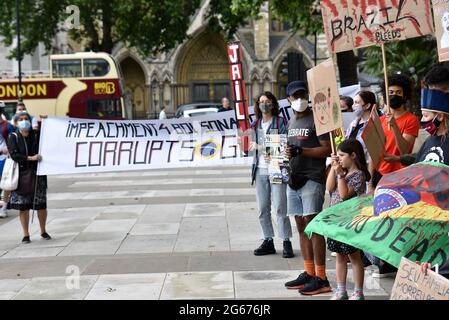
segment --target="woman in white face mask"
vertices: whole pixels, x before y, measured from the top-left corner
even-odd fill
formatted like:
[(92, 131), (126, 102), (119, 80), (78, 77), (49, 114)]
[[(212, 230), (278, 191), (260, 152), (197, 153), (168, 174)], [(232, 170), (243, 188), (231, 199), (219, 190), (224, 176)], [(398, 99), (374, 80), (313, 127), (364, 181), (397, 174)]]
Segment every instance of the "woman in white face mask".
[(46, 231), (47, 210), (46, 197), (47, 181), (46, 176), (36, 176), (37, 164), (43, 158), (38, 154), (39, 146), (39, 135), (32, 129), (31, 118), (27, 112), (22, 112), (15, 115), (15, 121), (17, 124), (17, 131), (9, 135), (8, 140), (8, 147), (11, 157), (19, 166), (19, 185), (17, 189), (11, 192), (8, 204), (8, 209), (20, 210), (20, 219), (24, 235), (22, 243), (30, 243), (29, 224), (29, 214), (31, 209), (38, 209), (38, 216), (41, 233), (41, 237), (46, 240), (52, 239)]
[(352, 107), (354, 113), (356, 117), (351, 123), (349, 127), (345, 133), (345, 138), (350, 140), (350, 138), (359, 140), (364, 147), (366, 152), (366, 148), (361, 135), (366, 124), (369, 119), (372, 108), (376, 106), (376, 97), (374, 93), (369, 91), (361, 91), (354, 97), (354, 103)]
[[(369, 91), (361, 91), (354, 97), (354, 103), (352, 107), (354, 113), (356, 117), (351, 123), (347, 129), (345, 133), (345, 139), (356, 139), (362, 144), (365, 154), (366, 159), (370, 162), (370, 157), (368, 151), (364, 142), (362, 138), (362, 134), (365, 127), (370, 117), (371, 112), (373, 108), (376, 108), (376, 96), (373, 92)], [(370, 167), (371, 177), (373, 177), (374, 173), (374, 169)], [(368, 184), (368, 189), (371, 185), (371, 180)]]
[(254, 153), (254, 157), (252, 171), (252, 183), (256, 183), (256, 197), (259, 214), (259, 220), (263, 236), (263, 241), (261, 245), (254, 250), (254, 255), (258, 256), (272, 254), (276, 253), (273, 239), (275, 235), (271, 216), (273, 204), (277, 227), (277, 234), (279, 238), (283, 240), (283, 258), (290, 258), (294, 255), (290, 239), (292, 236), (291, 224), (287, 212), (286, 185), (282, 183), (278, 184), (271, 181), (268, 169), (269, 166), (267, 153), (265, 147), (265, 137), (267, 134), (286, 135), (286, 122), (280, 115), (280, 111), (278, 102), (275, 96), (270, 92), (264, 92), (257, 98), (254, 109), (256, 117), (256, 121), (251, 124), (253, 135), (249, 150)]

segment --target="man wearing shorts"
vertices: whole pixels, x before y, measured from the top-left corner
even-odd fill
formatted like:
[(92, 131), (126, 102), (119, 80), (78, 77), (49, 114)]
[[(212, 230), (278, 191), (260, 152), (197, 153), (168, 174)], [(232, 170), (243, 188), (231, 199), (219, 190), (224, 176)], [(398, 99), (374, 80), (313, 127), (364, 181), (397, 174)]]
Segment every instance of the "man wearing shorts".
[(326, 275), (325, 264), (326, 245), (324, 237), (314, 233), (310, 239), (305, 235), (304, 231), (308, 223), (322, 210), (325, 192), (326, 157), (331, 155), (331, 146), (328, 134), (317, 136), (312, 111), (308, 106), (308, 92), (306, 83), (302, 81), (293, 81), (287, 87), (287, 94), (294, 114), (288, 125), (288, 144), (287, 153), (290, 158), (290, 171), (289, 184), (287, 188), (287, 207), (288, 215), (294, 216), (299, 234), (301, 251), (304, 258), (304, 271), (297, 278), (284, 284), (289, 289), (299, 289), (300, 294), (313, 295), (332, 291)]

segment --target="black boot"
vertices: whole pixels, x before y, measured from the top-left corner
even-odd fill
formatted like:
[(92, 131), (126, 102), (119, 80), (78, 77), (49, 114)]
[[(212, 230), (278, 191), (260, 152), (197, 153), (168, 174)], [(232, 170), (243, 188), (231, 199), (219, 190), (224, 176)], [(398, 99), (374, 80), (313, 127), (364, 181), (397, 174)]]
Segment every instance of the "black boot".
[(254, 250), (254, 255), (258, 256), (271, 254), (275, 254), (276, 252), (273, 239), (269, 239), (271, 240), (264, 240), (260, 247)]
[(283, 242), (283, 258), (290, 258), (294, 256), (294, 255), (291, 242), (290, 240), (287, 240)]

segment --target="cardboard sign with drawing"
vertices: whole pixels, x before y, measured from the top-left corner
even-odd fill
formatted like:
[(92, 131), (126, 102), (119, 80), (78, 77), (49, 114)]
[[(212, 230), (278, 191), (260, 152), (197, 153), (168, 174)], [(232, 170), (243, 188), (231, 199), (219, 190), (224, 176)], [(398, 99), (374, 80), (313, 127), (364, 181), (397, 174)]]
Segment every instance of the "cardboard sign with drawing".
[(432, 0), (434, 14), (435, 24), (435, 35), (437, 40), (439, 59), (440, 62), (447, 61), (449, 60), (449, 0)]
[(339, 103), (340, 99), (337, 86), (335, 68), (332, 58), (329, 58), (315, 67), (307, 71), (307, 76), (312, 104), (313, 114), (317, 135), (321, 135), (338, 129), (343, 127), (341, 111)]
[(360, 1), (334, 0), (320, 0), (323, 19), (323, 24), (328, 42), (328, 46), (332, 52), (339, 52), (373, 45), (431, 34), (433, 30), (430, 1), (384, 0)]

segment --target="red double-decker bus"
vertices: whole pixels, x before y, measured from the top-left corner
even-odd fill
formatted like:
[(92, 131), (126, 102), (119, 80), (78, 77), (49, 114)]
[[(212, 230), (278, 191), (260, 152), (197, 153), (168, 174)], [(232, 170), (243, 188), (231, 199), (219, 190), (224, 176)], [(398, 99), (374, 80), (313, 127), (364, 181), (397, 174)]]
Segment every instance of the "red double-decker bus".
[[(126, 119), (121, 79), (123, 79), (118, 65), (110, 54), (105, 53), (81, 52), (82, 53), (50, 55), (50, 72), (48, 76), (39, 78), (25, 77), (20, 88), (22, 97), (28, 111), (35, 116), (43, 115), (52, 116), (66, 116), (80, 118), (109, 119)], [(19, 85), (17, 79), (1, 79), (0, 84), (0, 99), (8, 105), (15, 105), (19, 96)]]

